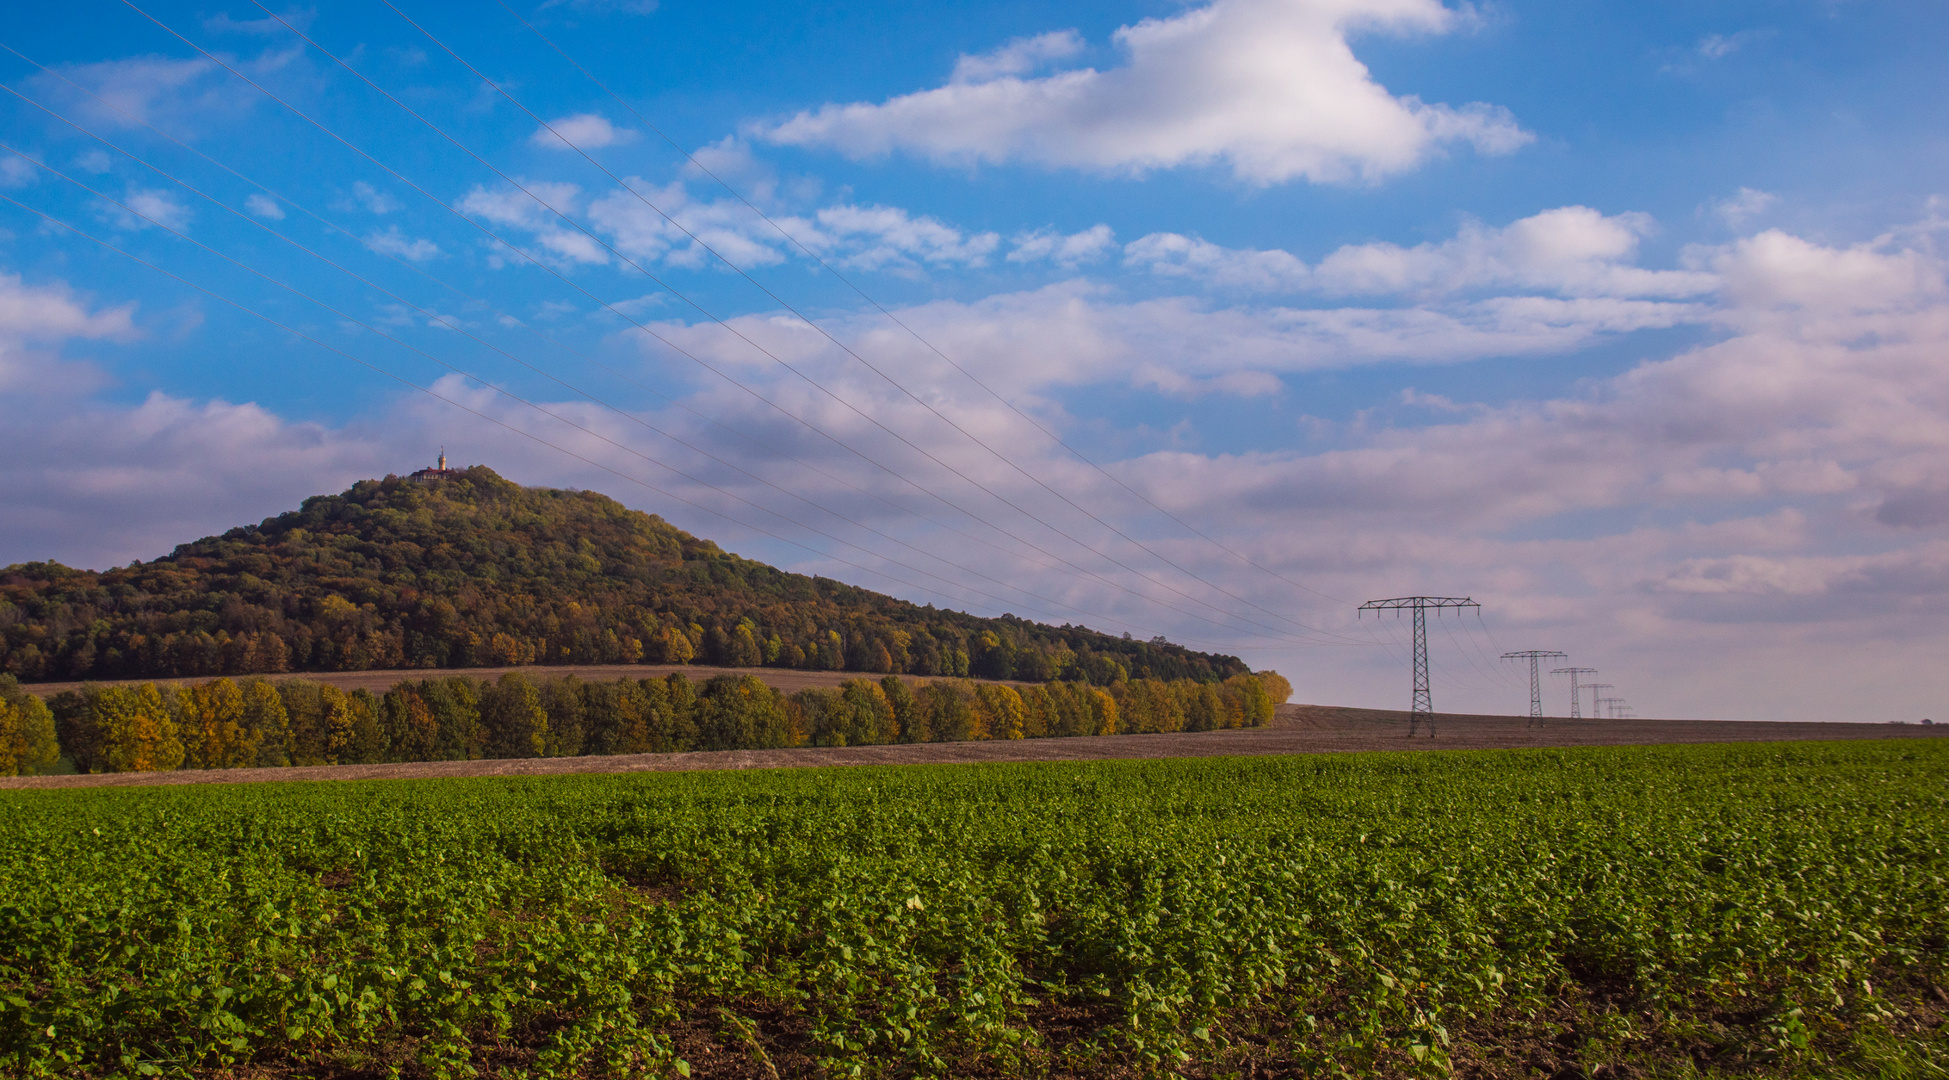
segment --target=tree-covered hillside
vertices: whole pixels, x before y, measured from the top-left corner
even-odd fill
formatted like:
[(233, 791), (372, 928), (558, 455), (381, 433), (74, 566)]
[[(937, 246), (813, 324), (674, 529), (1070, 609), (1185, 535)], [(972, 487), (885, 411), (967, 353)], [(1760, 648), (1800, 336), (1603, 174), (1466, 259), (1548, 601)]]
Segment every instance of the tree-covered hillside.
[(361, 482), (342, 494), (309, 498), (299, 510), (179, 547), (170, 556), (100, 573), (43, 562), (0, 568), (0, 670), (33, 681), (524, 664), (689, 662), (1030, 680), (1074, 678), (1106, 685), (1128, 677), (1222, 679), (1248, 670), (1239, 659), (1008, 617), (989, 619), (914, 604), (821, 577), (788, 573), (738, 556), (595, 492), (523, 488), (480, 465), (430, 484), (396, 478)]

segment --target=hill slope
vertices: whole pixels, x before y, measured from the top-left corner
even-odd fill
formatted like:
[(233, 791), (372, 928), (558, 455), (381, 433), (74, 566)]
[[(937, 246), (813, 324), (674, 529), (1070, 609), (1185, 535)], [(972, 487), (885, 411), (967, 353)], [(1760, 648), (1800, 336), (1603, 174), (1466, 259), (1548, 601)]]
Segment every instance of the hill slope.
[(828, 579), (788, 573), (736, 555), (597, 493), (521, 487), (478, 465), (428, 485), (397, 478), (361, 482), (340, 495), (312, 497), (297, 511), (178, 547), (170, 556), (97, 574), (47, 561), (0, 568), (0, 669), (26, 681), (563, 663), (708, 662), (717, 664), (1022, 679), (1081, 678), (1104, 685), (1124, 676), (1219, 679), (1248, 670), (1239, 659), (1007, 617), (988, 619), (911, 603)]

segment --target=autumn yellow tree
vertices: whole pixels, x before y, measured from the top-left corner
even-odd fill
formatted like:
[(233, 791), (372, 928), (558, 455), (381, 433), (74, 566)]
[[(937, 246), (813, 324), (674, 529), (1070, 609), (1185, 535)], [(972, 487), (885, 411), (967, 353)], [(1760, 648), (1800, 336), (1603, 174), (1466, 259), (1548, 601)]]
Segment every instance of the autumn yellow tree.
[(0, 776), (41, 775), (51, 771), (59, 761), (60, 749), (56, 738), (53, 714), (40, 697), (18, 690), (13, 676), (0, 673)]
[(186, 753), (173, 715), (155, 683), (144, 683), (137, 686), (112, 686), (99, 688), (91, 695), (89, 720), (95, 729), (98, 758), (91, 771), (131, 772), (175, 770), (182, 765)]
[(201, 769), (222, 769), (254, 766), (258, 758), (258, 736), (250, 727), (246, 716), (245, 696), (236, 683), (226, 677), (178, 692), (182, 740), (186, 750), (185, 767)]
[(980, 685), (975, 692), (975, 706), (988, 739), (1022, 739), (1025, 735), (1026, 710), (1021, 694), (1010, 686), (990, 683)]

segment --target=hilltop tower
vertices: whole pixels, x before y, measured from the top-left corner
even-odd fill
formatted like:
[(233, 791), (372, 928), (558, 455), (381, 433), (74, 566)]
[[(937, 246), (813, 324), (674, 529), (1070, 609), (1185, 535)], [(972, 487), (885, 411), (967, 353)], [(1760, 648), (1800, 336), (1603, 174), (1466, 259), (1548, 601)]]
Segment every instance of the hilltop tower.
[(422, 469), (411, 473), (408, 479), (416, 482), (429, 483), (459, 475), (461, 469), (448, 469), (446, 456), (442, 447), (435, 467)]

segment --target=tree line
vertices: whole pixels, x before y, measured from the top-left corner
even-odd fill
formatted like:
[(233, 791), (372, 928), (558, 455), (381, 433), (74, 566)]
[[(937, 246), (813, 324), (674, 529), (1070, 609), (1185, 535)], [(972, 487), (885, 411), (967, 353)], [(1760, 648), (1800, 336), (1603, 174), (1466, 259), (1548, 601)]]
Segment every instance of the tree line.
[(737, 555), (597, 493), (520, 487), (481, 465), (428, 485), (393, 477), (359, 482), (342, 494), (307, 498), (301, 509), (176, 548), (169, 556), (99, 573), (43, 561), (0, 568), (0, 669), (26, 681), (202, 678), (311, 672), (567, 664), (687, 663), (1027, 681), (1082, 681), (1104, 687), (1129, 679), (1221, 681), (1249, 670), (1238, 658), (1067, 625), (1056, 627), (1015, 617), (985, 618), (897, 599), (830, 579), (789, 573)]
[(661, 677), (599, 681), (508, 673), (492, 681), (463, 676), (401, 681), (381, 695), (312, 681), (221, 678), (186, 686), (154, 683), (95, 685), (56, 694), (45, 704), (0, 680), (0, 724), (32, 707), (34, 737), (0, 744), (0, 774), (53, 772), (60, 755), (78, 772), (117, 772), (516, 758), (1057, 737), (1215, 730), (1265, 725), (1292, 688), (1275, 672), (1241, 675), (1221, 681), (1135, 679), (1100, 687), (1076, 680), (1018, 687), (949, 677), (916, 682), (890, 675), (786, 694), (749, 675), (722, 675), (699, 682), (680, 672)]

